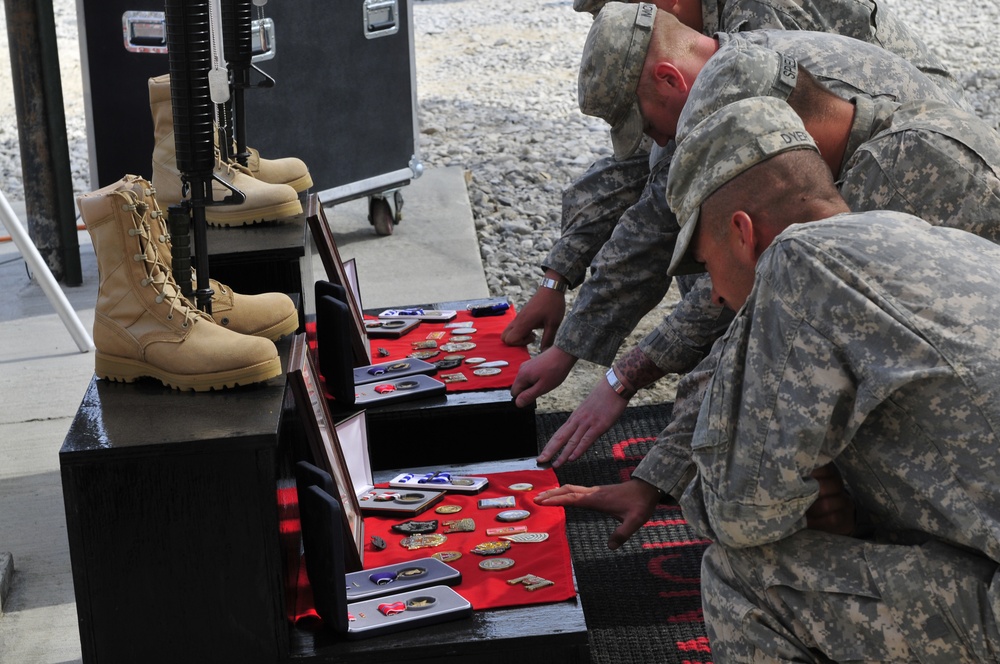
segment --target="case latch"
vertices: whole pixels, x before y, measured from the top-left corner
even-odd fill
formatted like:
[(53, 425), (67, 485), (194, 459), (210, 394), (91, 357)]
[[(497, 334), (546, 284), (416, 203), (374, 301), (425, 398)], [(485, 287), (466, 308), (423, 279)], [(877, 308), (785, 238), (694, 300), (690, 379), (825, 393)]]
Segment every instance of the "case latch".
[[(165, 13), (152, 11), (125, 11), (122, 16), (122, 27), (125, 48), (128, 52), (162, 54), (167, 53)], [(275, 31), (273, 19), (268, 18), (253, 20), (251, 24), (251, 40), (252, 62), (259, 62), (269, 60), (275, 57)]]
[(399, 31), (398, 8), (398, 0), (364, 0), (364, 33), (366, 38), (371, 39), (387, 36), (394, 34)]

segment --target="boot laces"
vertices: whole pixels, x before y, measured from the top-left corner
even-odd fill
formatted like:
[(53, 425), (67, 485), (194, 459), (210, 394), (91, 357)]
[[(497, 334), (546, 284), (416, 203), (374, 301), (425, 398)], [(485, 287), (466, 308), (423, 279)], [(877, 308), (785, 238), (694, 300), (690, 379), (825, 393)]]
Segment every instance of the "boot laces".
[(138, 246), (139, 252), (133, 255), (134, 260), (143, 262), (146, 270), (146, 275), (139, 283), (144, 287), (152, 287), (156, 292), (155, 302), (160, 303), (166, 302), (169, 308), (168, 319), (172, 319), (175, 311), (184, 317), (183, 327), (187, 327), (200, 318), (208, 318), (207, 314), (190, 306), (173, 278), (169, 269), (162, 261), (156, 247), (156, 243), (151, 239), (151, 229), (148, 220), (150, 206), (133, 191), (126, 189), (113, 192), (123, 199), (122, 209), (130, 213), (132, 228), (128, 229), (129, 236), (139, 237)]

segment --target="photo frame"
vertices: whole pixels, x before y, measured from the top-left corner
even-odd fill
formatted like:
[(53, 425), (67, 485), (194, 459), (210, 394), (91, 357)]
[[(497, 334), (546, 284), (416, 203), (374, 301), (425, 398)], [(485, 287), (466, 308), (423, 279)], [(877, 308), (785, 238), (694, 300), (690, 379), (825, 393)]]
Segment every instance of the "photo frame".
[(352, 352), (355, 366), (362, 366), (370, 364), (369, 347), (361, 306), (355, 265), (351, 265), (352, 273), (349, 274), (339, 253), (323, 207), (317, 194), (310, 194), (307, 200), (307, 220), (314, 243), (321, 258), (328, 281), (341, 286), (346, 290), (347, 304), (351, 310), (352, 324), (350, 332)]
[(315, 465), (330, 474), (337, 486), (336, 498), (340, 504), (344, 531), (345, 566), (349, 572), (363, 569), (364, 538), (364, 524), (360, 506), (350, 471), (338, 438), (336, 423), (332, 417), (320, 384), (319, 373), (315, 366), (304, 334), (297, 334), (292, 341), (287, 374), (297, 411), (302, 421), (306, 437)]

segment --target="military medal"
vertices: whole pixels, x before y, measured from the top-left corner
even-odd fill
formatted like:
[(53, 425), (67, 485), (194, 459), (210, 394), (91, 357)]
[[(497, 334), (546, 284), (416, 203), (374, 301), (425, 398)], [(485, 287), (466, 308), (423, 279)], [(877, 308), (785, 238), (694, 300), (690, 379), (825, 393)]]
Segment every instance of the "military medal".
[(401, 578), (405, 579), (412, 578), (416, 578), (427, 574), (427, 570), (425, 568), (417, 567), (411, 567), (397, 571), (397, 578)]
[[(406, 503), (415, 503), (423, 501), (426, 497), (425, 494), (419, 493), (409, 493), (397, 494), (394, 498), (395, 502)], [(407, 531), (399, 531), (402, 532), (409, 532)], [(415, 532), (422, 532), (420, 531), (412, 531)]]
[(463, 382), (467, 382), (467, 377), (463, 373), (459, 372), (444, 374), (439, 374), (439, 378), (446, 384), (451, 383)]
[(392, 616), (404, 612), (406, 609), (406, 605), (401, 600), (393, 603), (382, 603), (377, 606), (377, 610), (386, 616)]
[(436, 604), (436, 598), (429, 596), (410, 598), (406, 603), (406, 610), (420, 610), (428, 608)]
[(414, 380), (404, 380), (395, 384), (395, 387), (400, 390), (407, 390), (416, 388), (420, 384)]
[(436, 349), (432, 350), (422, 350), (414, 352), (409, 354), (408, 357), (415, 359), (427, 360), (438, 355), (440, 351)]
[(453, 360), (443, 359), (433, 363), (437, 368), (439, 370), (448, 370), (456, 368), (461, 365), (461, 360)]

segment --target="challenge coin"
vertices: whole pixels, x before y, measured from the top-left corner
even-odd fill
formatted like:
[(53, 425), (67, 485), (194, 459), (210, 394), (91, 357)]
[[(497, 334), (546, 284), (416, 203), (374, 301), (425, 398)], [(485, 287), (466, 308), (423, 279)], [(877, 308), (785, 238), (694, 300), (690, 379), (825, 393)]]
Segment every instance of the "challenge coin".
[(476, 348), (476, 344), (472, 342), (467, 341), (465, 342), (457, 342), (459, 343), (449, 342), (441, 345), (439, 349), (447, 353), (468, 351)]
[(479, 567), (484, 570), (498, 570), (507, 569), (511, 567), (515, 564), (515, 560), (508, 558), (493, 558), (484, 560), (479, 563)]

